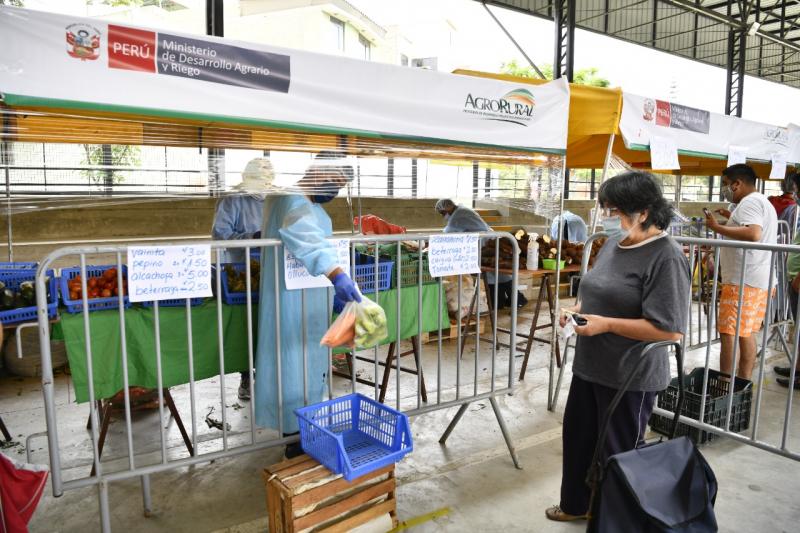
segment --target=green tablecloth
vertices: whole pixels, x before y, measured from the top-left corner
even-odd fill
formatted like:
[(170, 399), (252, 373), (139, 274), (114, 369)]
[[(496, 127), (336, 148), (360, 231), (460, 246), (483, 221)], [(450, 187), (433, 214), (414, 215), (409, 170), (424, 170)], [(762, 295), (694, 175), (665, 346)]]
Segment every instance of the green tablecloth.
[[(96, 399), (111, 397), (123, 388), (119, 310), (90, 312), (90, 329), (95, 395)], [(125, 311), (129, 385), (157, 388), (154, 309), (135, 306)], [(160, 315), (162, 378), (165, 388), (189, 382), (189, 369), (186, 314), (185, 307), (163, 307), (158, 310)], [(210, 300), (192, 309), (194, 372), (195, 380), (205, 379), (220, 374), (218, 345), (216, 301)], [(70, 366), (77, 402), (89, 401), (86, 350), (83, 315), (62, 312), (61, 321), (54, 326), (53, 339), (64, 339)], [(244, 305), (233, 306), (223, 305), (222, 312), (225, 364), (225, 373), (244, 371), (248, 366), (246, 309)], [(417, 288), (402, 288), (401, 340), (416, 335), (418, 331)], [(422, 331), (438, 330), (438, 311), (437, 307), (438, 285), (424, 285), (423, 290), (423, 302)], [(389, 336), (383, 343), (393, 342), (396, 337), (396, 315), (397, 289), (379, 293), (379, 303), (385, 310), (388, 322)], [(254, 350), (257, 344), (256, 330), (258, 307), (253, 306)], [(442, 311), (443, 322), (447, 327), (447, 313), (443, 298), (439, 301)], [(373, 300), (375, 294), (367, 294)]]

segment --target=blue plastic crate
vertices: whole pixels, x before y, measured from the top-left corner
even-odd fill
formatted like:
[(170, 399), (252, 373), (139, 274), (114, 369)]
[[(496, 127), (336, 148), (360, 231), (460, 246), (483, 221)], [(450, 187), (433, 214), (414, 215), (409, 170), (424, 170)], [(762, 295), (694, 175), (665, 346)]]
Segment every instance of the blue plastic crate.
[(341, 474), (349, 481), (398, 461), (414, 449), (407, 416), (385, 405), (360, 394), (352, 394), (295, 410), (299, 425), (302, 449), (334, 473)]
[[(358, 253), (356, 253), (356, 264), (354, 267), (353, 278), (362, 293), (370, 292), (374, 292), (376, 289), (375, 285), (376, 281), (374, 256), (370, 256)], [(377, 282), (377, 290), (388, 290), (391, 286), (391, 276), (394, 263), (392, 260), (380, 259), (378, 263)]]
[[(246, 292), (231, 292), (229, 288), (227, 276), (225, 273), (225, 264), (221, 265), (222, 271), (221, 282), (223, 302), (229, 305), (245, 305), (247, 301), (247, 297)], [(259, 286), (251, 286), (251, 303), (254, 304), (259, 302)], [(238, 272), (245, 272), (245, 263), (230, 263)], [(215, 267), (212, 272), (216, 271)], [(217, 287), (215, 283), (213, 287)]]
[(0, 262), (0, 271), (13, 270), (33, 270), (35, 271), (38, 267), (38, 262)]
[[(83, 302), (82, 298), (75, 300), (70, 299), (69, 292), (68, 282), (80, 274), (80, 267), (71, 267), (61, 269), (60, 287), (62, 300), (66, 308), (69, 313), (78, 313), (83, 311)], [(119, 307), (119, 300), (118, 296), (104, 298), (94, 298), (88, 300), (88, 308), (90, 311), (95, 310), (114, 309)], [(115, 269), (117, 265), (87, 265), (86, 268), (87, 283), (89, 278), (100, 276), (108, 269), (114, 267)], [(129, 308), (131, 304), (127, 295), (123, 296), (123, 304), (125, 308)], [(122, 269), (123, 279), (127, 279), (127, 266), (122, 264)]]
[[(19, 269), (0, 271), (0, 280), (4, 283), (7, 288), (16, 291), (21, 283), (28, 281), (35, 282), (36, 272), (35, 268), (26, 270)], [(0, 321), (4, 324), (12, 324), (21, 322), (34, 321), (38, 319), (37, 312), (37, 308), (35, 305), (4, 311), (0, 311)], [(58, 299), (57, 283), (53, 270), (49, 270), (45, 273), (50, 278), (47, 283), (49, 295), (48, 302), (48, 317), (53, 318), (57, 315)]]

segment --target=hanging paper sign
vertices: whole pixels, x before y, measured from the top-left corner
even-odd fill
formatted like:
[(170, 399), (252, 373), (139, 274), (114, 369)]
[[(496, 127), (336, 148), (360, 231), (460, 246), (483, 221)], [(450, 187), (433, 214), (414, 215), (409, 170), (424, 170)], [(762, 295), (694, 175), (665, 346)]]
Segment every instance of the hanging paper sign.
[(731, 166), (737, 164), (745, 164), (747, 161), (747, 147), (741, 146), (730, 145), (728, 149), (728, 153), (727, 166)]
[(652, 136), (650, 140), (651, 166), (652, 170), (671, 170), (680, 169), (678, 154), (677, 143), (671, 138)]
[[(292, 290), (314, 288), (331, 287), (332, 284), (326, 275), (312, 276), (300, 260), (296, 257), (284, 245), (284, 279), (287, 290)], [(350, 239), (339, 239), (330, 241), (333, 245), (337, 252), (338, 258), (338, 265), (346, 274), (350, 275)]]
[(127, 257), (129, 294), (130, 301), (137, 302), (204, 297), (212, 296), (211, 286), (210, 245), (178, 245), (176, 246), (160, 246), (128, 247)]
[(475, 234), (440, 234), (430, 236), (429, 243), (429, 272), (432, 277), (438, 277), (451, 275), (470, 274), (480, 272), (479, 250), (479, 236)]
[(771, 156), (772, 164), (769, 179), (778, 179), (782, 180), (785, 178), (787, 167), (787, 158), (785, 153), (776, 153)]

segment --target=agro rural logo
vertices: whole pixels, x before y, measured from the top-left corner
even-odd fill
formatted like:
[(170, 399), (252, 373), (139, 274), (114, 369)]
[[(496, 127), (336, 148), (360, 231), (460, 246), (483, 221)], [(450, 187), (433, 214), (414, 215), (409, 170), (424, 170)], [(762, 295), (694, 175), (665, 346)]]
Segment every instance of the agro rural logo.
[(535, 100), (533, 95), (528, 89), (520, 88), (511, 91), (499, 98), (489, 98), (467, 94), (463, 112), (476, 115), (483, 120), (489, 120), (507, 122), (526, 127), (533, 117), (533, 112), (535, 105)]
[(779, 127), (773, 127), (772, 128), (768, 128), (763, 132), (762, 139), (768, 143), (783, 147), (787, 147), (789, 142), (788, 129)]
[(86, 24), (79, 23), (67, 26), (66, 31), (67, 53), (71, 57), (83, 60), (95, 60), (99, 57), (100, 37), (100, 32), (95, 28)]

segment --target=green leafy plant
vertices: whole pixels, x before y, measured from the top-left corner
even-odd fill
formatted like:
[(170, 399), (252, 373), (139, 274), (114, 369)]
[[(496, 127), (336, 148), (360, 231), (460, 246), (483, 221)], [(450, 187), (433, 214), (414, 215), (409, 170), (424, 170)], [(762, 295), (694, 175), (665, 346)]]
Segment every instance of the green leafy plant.
[(135, 167), (141, 163), (141, 152), (140, 147), (128, 145), (93, 145), (83, 144), (85, 156), (82, 164), (94, 167), (106, 167), (86, 169), (82, 171), (82, 175), (96, 183), (104, 182), (108, 186), (124, 181), (123, 171), (114, 167)]
[[(573, 82), (577, 84), (601, 87), (606, 87), (610, 86), (610, 81), (599, 74), (599, 69), (595, 67), (589, 67), (576, 70), (574, 74)], [(516, 60), (512, 60), (501, 64), (501, 73), (521, 77), (540, 78), (532, 67), (519, 65)], [(545, 64), (540, 68), (546, 79), (553, 80), (553, 68), (551, 64)]]

